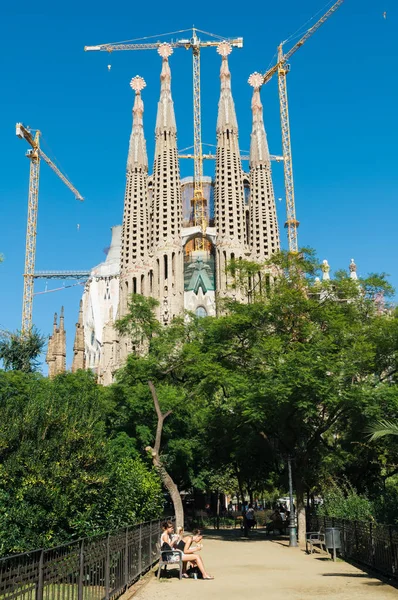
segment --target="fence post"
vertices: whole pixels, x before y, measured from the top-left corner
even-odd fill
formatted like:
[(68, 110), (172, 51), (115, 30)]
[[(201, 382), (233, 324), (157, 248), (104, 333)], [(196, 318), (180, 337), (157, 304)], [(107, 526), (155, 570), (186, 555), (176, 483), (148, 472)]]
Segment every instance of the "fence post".
[(40, 553), (38, 572), (38, 580), (36, 586), (36, 600), (43, 600), (44, 578), (44, 549), (42, 549)]
[(139, 535), (138, 556), (139, 572), (139, 576), (141, 576), (142, 572), (142, 526), (140, 523), (139, 528)]
[(78, 600), (83, 600), (83, 588), (84, 566), (84, 540), (81, 540), (79, 551), (79, 568), (78, 589)]
[(396, 551), (393, 539), (392, 530), (392, 526), (390, 525), (388, 526), (389, 532), (389, 536), (390, 548), (392, 563), (392, 572), (394, 576), (396, 574), (397, 566), (397, 562)]
[(356, 547), (356, 551), (358, 555), (359, 550), (358, 537), (357, 526), (357, 522), (355, 519), (354, 524), (355, 541)]
[(346, 532), (345, 519), (342, 520), (343, 538), (343, 542), (341, 551), (343, 556), (347, 555), (346, 554)]
[(369, 529), (370, 545), (371, 563), (374, 567), (375, 563), (375, 551), (374, 542), (375, 544), (374, 535), (374, 531), (373, 524), (371, 521), (369, 524)]
[(152, 560), (152, 520), (150, 520), (149, 525), (149, 566), (152, 566), (153, 561)]
[(110, 534), (108, 533), (106, 540), (106, 549), (105, 570), (105, 600), (109, 600), (110, 592)]
[(127, 589), (129, 581), (129, 572), (128, 551), (128, 539), (129, 529), (130, 528), (126, 527), (125, 538), (125, 550), (124, 571), (124, 576), (126, 589)]

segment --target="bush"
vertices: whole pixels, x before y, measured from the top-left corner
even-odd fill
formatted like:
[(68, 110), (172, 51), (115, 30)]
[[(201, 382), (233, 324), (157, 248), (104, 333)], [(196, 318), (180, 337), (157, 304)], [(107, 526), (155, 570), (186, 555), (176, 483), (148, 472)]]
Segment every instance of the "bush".
[(356, 490), (346, 481), (342, 483), (338, 483), (333, 481), (324, 489), (322, 494), (323, 498), (323, 504), (319, 505), (317, 509), (318, 516), (334, 517), (342, 519), (363, 521), (368, 520), (374, 520), (374, 508), (372, 502), (364, 495), (358, 494)]

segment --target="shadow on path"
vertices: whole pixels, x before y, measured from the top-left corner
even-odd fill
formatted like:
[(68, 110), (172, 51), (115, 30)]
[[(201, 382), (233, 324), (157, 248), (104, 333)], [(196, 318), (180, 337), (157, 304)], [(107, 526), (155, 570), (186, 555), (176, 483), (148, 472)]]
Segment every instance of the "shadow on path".
[(237, 529), (222, 529), (218, 530), (212, 529), (206, 529), (202, 531), (205, 539), (221, 541), (238, 542), (244, 543), (253, 542), (276, 541), (285, 542), (290, 538), (288, 536), (267, 534), (265, 528), (255, 529), (250, 531), (247, 537), (243, 536), (243, 530)]

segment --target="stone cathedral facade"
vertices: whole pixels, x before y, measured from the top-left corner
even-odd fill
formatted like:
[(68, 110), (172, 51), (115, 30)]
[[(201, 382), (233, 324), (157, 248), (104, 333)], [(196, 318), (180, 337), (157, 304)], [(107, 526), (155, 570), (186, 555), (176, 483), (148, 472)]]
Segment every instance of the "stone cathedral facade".
[[(238, 125), (232, 93), (228, 57), (232, 49), (227, 42), (221, 42), (217, 50), (221, 58), (219, 103), (216, 129), (217, 143), (214, 178), (203, 177), (202, 186), (207, 202), (206, 231), (194, 224), (192, 204), (194, 180), (180, 177), (177, 138), (177, 126), (172, 96), (170, 60), (173, 50), (168, 44), (162, 44), (158, 50), (161, 60), (160, 90), (155, 131), (155, 148), (152, 173), (149, 173), (144, 128), (144, 81), (139, 75), (130, 82), (135, 94), (132, 128), (127, 161), (126, 185), (122, 228), (113, 228), (112, 244), (106, 261), (93, 270), (93, 277), (87, 282), (82, 303), (83, 315), (79, 315), (79, 340), (84, 339), (84, 365), (97, 371), (100, 381), (105, 385), (112, 382), (114, 373), (124, 362), (131, 349), (127, 340), (119, 338), (113, 326), (114, 320), (127, 314), (129, 297), (136, 293), (156, 298), (159, 302), (157, 317), (165, 326), (187, 309), (201, 316), (216, 315), (216, 297), (234, 296), (239, 299), (239, 292), (233, 289), (226, 267), (231, 259), (245, 259), (262, 263), (280, 248), (279, 234), (271, 172), (271, 163), (264, 123), (260, 91), (262, 76), (256, 73), (250, 76), (249, 83), (253, 88), (249, 174), (243, 171), (239, 146)], [(74, 354), (82, 362), (82, 348), (75, 342)]]

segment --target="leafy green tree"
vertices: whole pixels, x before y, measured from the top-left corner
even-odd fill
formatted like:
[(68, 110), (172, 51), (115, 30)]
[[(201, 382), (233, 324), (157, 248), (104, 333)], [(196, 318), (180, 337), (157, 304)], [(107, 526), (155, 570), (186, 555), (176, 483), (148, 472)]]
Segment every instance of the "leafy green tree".
[(43, 349), (46, 342), (45, 338), (34, 328), (26, 334), (19, 332), (10, 332), (4, 331), (0, 333), (0, 359), (3, 363), (5, 370), (18, 370), (27, 373), (33, 372), (37, 370), (39, 365), (39, 356)]
[(55, 545), (82, 536), (105, 531), (120, 525), (159, 516), (162, 500), (159, 478), (148, 465), (130, 451), (129, 445), (113, 438), (109, 431), (113, 406), (107, 389), (97, 385), (94, 376), (89, 372), (68, 373), (49, 380), (36, 374), (26, 374), (19, 371), (0, 372), (0, 403), (2, 418), (0, 427), (0, 554), (23, 551), (38, 547)]

